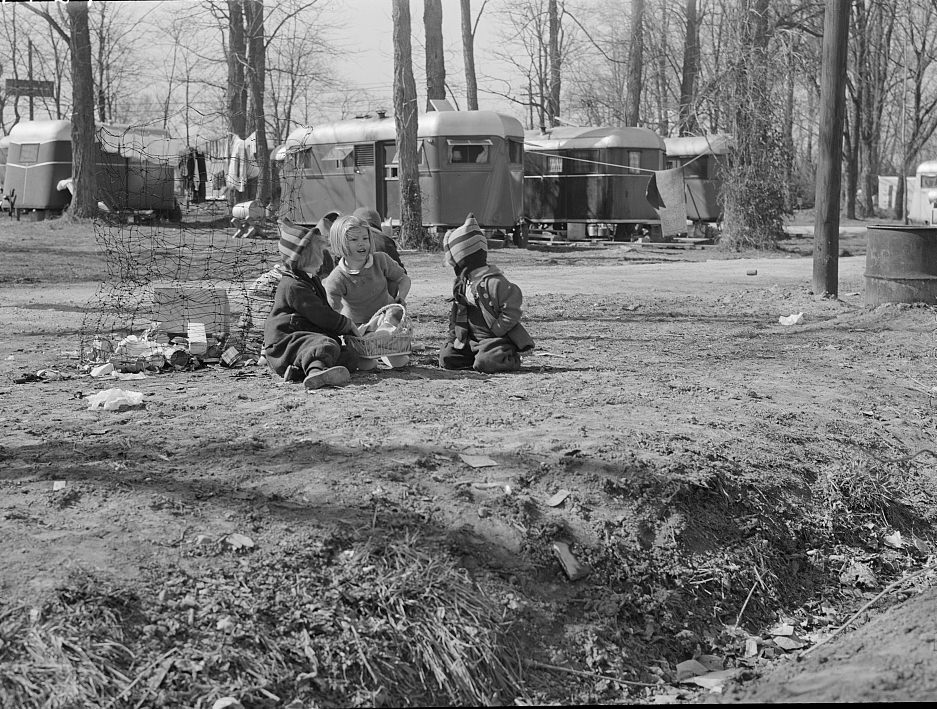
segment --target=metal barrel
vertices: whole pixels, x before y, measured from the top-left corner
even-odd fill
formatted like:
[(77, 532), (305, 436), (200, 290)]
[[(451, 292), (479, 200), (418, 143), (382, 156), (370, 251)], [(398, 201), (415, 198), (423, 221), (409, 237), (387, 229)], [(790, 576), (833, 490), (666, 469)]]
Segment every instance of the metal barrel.
[(885, 303), (912, 303), (916, 302), (937, 303), (937, 227), (908, 225), (903, 226), (875, 225), (867, 227), (867, 244), (864, 303), (873, 306)]

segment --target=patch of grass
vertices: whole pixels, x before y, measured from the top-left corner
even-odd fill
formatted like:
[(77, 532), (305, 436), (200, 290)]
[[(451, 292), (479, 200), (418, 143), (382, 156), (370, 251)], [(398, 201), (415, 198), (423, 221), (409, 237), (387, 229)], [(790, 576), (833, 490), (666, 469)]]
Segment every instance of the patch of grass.
[(86, 574), (71, 578), (41, 610), (9, 609), (0, 614), (0, 705), (20, 708), (100, 706), (205, 707), (221, 697), (233, 696), (249, 707), (276, 707), (296, 700), (321, 706), (487, 705), (509, 702), (520, 692), (520, 655), (502, 605), (494, 602), (442, 553), (412, 536), (391, 542), (345, 545), (330, 541), (278, 549), (274, 553), (216, 557), (214, 568), (195, 579), (181, 569), (157, 572), (134, 592)]

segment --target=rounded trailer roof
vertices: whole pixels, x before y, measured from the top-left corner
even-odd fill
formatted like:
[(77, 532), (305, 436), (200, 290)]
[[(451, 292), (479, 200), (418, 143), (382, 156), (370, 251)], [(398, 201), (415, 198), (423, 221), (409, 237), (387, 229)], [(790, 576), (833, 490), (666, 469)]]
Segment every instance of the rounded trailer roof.
[(723, 155), (729, 152), (732, 142), (730, 136), (723, 134), (716, 134), (712, 135), (664, 138), (667, 156), (694, 156), (710, 154), (715, 155)]
[(929, 160), (921, 163), (917, 168), (916, 173), (919, 174), (937, 173), (937, 160)]
[[(418, 138), (427, 138), (437, 136), (490, 136), (523, 138), (523, 127), (518, 120), (510, 116), (490, 111), (431, 111), (418, 116)], [(394, 117), (381, 118), (351, 119), (324, 124), (311, 128), (298, 128), (291, 132), (283, 146), (283, 150), (294, 151), (315, 145), (393, 140), (397, 137)]]
[(17, 144), (51, 142), (64, 140), (71, 141), (71, 122), (66, 120), (39, 120), (37, 121), (24, 121), (17, 124), (10, 129), (9, 138), (10, 142)]
[(537, 130), (526, 131), (524, 135), (525, 147), (532, 149), (557, 150), (567, 149), (638, 148), (664, 150), (664, 143), (661, 137), (650, 129), (638, 127), (564, 127), (551, 128), (544, 132)]

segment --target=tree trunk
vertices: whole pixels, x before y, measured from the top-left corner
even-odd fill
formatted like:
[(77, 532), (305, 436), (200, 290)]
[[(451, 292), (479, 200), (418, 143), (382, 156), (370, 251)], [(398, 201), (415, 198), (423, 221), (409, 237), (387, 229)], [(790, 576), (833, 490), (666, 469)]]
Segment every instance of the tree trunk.
[(74, 192), (68, 213), (77, 218), (89, 218), (97, 215), (95, 151), (94, 92), (91, 47), (88, 16), (88, 3), (72, 1), (66, 5), (70, 28), (71, 74), (73, 90), (73, 111), (71, 127)]
[(813, 284), (814, 294), (834, 296), (838, 295), (838, 275), (840, 170), (842, 146), (843, 107), (848, 31), (849, 2), (831, 2), (826, 5), (822, 46), (821, 97), (819, 116), (820, 141), (816, 185), (816, 202), (814, 240)]
[(549, 23), (548, 46), (549, 81), (545, 121), (552, 127), (559, 125), (556, 119), (560, 114), (561, 72), (559, 45), (560, 25), (557, 4), (557, 0), (548, 0), (548, 11)]
[(639, 126), (641, 98), (643, 83), (643, 45), (645, 0), (632, 0), (632, 15), (631, 38), (629, 57), (629, 71), (627, 93), (628, 100), (624, 120), (626, 126)]
[(445, 66), (443, 50), (442, 19), (442, 11), (441, 0), (424, 0), (425, 56), (426, 75), (427, 89), (427, 110), (431, 109), (430, 101), (434, 99), (445, 99), (446, 92), (445, 81)]
[(242, 0), (228, 0), (229, 24), (227, 94), (228, 123), (230, 132), (242, 138), (246, 137), (247, 117), (247, 91), (245, 77), (246, 56), (247, 52), (242, 4)]
[(247, 0), (245, 7), (245, 17), (247, 30), (248, 56), (248, 74), (251, 97), (253, 130), (256, 142), (256, 162), (259, 171), (255, 199), (265, 206), (269, 204), (271, 192), (271, 177), (269, 151), (266, 134), (266, 126), (264, 106), (265, 90), (265, 46), (264, 7), (263, 0)]
[(474, 55), (474, 34), (472, 30), (471, 5), (471, 0), (461, 0), (461, 28), (466, 85), (467, 106), (468, 110), (478, 110), (478, 97)]
[[(227, 0), (228, 14), (227, 95), (226, 93), (229, 132), (242, 139), (247, 137), (247, 85), (245, 75), (245, 68), (247, 64), (247, 56), (246, 35), (244, 23), (243, 0)], [(227, 205), (231, 208), (238, 200), (238, 194), (232, 189), (226, 193)]]
[(667, 58), (669, 54), (668, 38), (670, 13), (664, 12), (662, 19), (661, 36), (659, 40), (658, 59), (656, 67), (657, 101), (657, 110), (658, 116), (656, 132), (663, 137), (669, 134), (670, 126), (668, 118), (670, 105), (666, 98), (668, 94), (667, 87), (667, 71), (668, 67)]
[(422, 211), (417, 150), (417, 99), (412, 67), (409, 0), (393, 0), (393, 13), (394, 81), (393, 87), (401, 216), (401, 246), (406, 246), (421, 242), (422, 226)]
[(98, 37), (97, 67), (98, 71), (97, 100), (99, 121), (103, 123), (107, 121), (106, 107), (105, 74), (105, 68), (106, 64), (104, 55), (106, 47), (106, 40), (104, 22), (104, 18), (102, 14), (100, 31)]
[(679, 110), (679, 135), (684, 136), (695, 134), (699, 130), (699, 126), (695, 110), (696, 83), (700, 70), (699, 17), (697, 11), (696, 0), (686, 0), (686, 26)]
[(844, 188), (845, 214), (848, 219), (856, 219), (855, 199), (858, 186), (858, 174), (860, 157), (858, 136), (861, 129), (861, 115), (857, 108), (854, 115), (854, 124), (844, 132), (845, 151), (842, 156), (845, 172)]

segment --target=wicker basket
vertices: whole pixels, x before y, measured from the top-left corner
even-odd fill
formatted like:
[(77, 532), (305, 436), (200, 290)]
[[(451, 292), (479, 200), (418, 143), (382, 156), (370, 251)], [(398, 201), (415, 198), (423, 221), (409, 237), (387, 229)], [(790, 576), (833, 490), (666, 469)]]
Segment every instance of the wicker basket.
[[(410, 355), (412, 346), (413, 334), (412, 324), (404, 307), (398, 304), (390, 304), (377, 311), (364, 329), (365, 337), (345, 336), (347, 346), (360, 357), (371, 359), (400, 355)], [(400, 319), (396, 327), (385, 336), (379, 337), (368, 337), (368, 333), (373, 333), (382, 322), (395, 315), (399, 315)]]

